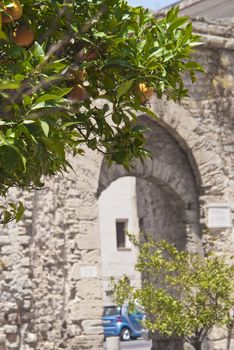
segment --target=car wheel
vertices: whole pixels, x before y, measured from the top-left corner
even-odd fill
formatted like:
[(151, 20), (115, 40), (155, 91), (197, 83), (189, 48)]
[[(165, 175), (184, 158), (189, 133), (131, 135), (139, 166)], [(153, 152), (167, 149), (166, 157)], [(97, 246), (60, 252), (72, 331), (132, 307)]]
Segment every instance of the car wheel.
[(129, 341), (131, 338), (131, 334), (130, 330), (126, 327), (122, 328), (120, 335), (120, 339), (124, 341)]

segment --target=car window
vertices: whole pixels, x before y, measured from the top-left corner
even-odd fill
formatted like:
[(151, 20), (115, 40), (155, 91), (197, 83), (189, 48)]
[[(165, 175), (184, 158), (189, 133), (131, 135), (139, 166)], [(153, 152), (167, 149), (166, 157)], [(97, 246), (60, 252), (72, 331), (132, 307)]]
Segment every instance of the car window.
[(116, 306), (112, 306), (108, 307), (104, 307), (103, 316), (110, 316), (119, 315), (120, 313), (120, 307)]

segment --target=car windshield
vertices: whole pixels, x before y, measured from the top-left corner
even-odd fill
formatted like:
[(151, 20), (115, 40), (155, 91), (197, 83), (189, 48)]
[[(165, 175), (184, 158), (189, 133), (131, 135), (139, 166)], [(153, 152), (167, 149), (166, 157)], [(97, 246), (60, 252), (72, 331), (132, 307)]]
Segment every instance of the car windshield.
[(104, 307), (103, 316), (110, 316), (119, 315), (121, 312), (121, 308), (118, 306), (107, 306), (109, 307)]

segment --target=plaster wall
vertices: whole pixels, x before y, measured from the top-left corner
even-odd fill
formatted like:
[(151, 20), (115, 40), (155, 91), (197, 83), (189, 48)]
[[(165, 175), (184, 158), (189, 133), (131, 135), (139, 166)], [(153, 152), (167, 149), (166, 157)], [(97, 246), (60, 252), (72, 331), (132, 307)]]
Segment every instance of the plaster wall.
[(102, 270), (103, 283), (104, 301), (104, 305), (113, 302), (112, 298), (109, 295), (108, 291), (110, 291), (109, 281), (111, 276), (117, 279), (124, 275), (124, 274), (128, 276), (133, 284), (139, 287), (140, 285), (140, 274), (133, 269), (136, 262), (137, 250), (126, 236), (126, 247), (117, 249), (116, 232), (116, 219), (127, 220), (127, 231), (137, 235), (139, 230), (138, 223), (138, 216), (136, 202), (136, 179), (133, 177), (123, 177), (114, 182), (105, 190), (104, 190), (99, 198), (99, 216), (101, 240)]

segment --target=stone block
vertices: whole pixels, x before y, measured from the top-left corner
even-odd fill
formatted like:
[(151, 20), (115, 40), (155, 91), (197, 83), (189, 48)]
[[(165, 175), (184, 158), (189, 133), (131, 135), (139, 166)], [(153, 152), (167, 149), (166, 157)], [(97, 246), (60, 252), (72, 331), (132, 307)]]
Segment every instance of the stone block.
[[(213, 347), (212, 350), (226, 350), (227, 348), (227, 341), (226, 339), (224, 340), (219, 341), (215, 341), (212, 343)], [(233, 350), (233, 339), (231, 345), (230, 350)]]
[(76, 302), (70, 303), (70, 308), (71, 312), (70, 313), (70, 320), (77, 323), (88, 318), (100, 316), (100, 320), (101, 319), (102, 303), (103, 305), (102, 298), (99, 303), (97, 300), (89, 298), (78, 302), (77, 304)]
[(0, 333), (0, 345), (5, 345), (6, 339), (5, 334)]
[(8, 334), (7, 337), (7, 344), (13, 346), (15, 346), (19, 344), (19, 338), (18, 334)]
[(98, 279), (84, 279), (78, 281), (76, 287), (78, 296), (82, 298), (83, 299), (87, 300), (87, 302), (89, 302), (93, 300), (95, 300), (94, 304), (92, 301), (92, 305), (94, 305), (96, 304), (98, 300), (102, 299), (101, 286), (101, 281)]
[(212, 339), (213, 341), (217, 341), (225, 339), (227, 336), (227, 330), (224, 328), (218, 327), (214, 327), (212, 331), (209, 336), (209, 339)]
[(84, 333), (85, 334), (89, 335), (94, 334), (92, 335), (99, 334), (103, 334), (103, 327), (100, 319), (96, 319), (98, 320), (86, 320), (81, 323)]
[(18, 243), (21, 245), (28, 245), (30, 242), (30, 236), (26, 235), (20, 235), (22, 236), (18, 236), (17, 239)]
[(7, 335), (10, 334), (16, 334), (18, 329), (19, 328), (15, 325), (11, 325), (7, 324), (4, 326), (4, 331)]
[(7, 317), (7, 321), (11, 324), (12, 324), (16, 323), (18, 316), (18, 314), (14, 312), (15, 313), (8, 313), (6, 319)]
[(1, 235), (0, 236), (0, 246), (11, 245), (11, 241), (9, 236)]
[(21, 266), (24, 267), (29, 267), (30, 265), (30, 259), (27, 257), (25, 257), (21, 259)]
[(10, 302), (6, 302), (5, 307), (6, 309), (12, 312), (13, 311), (17, 311), (18, 309), (18, 307), (16, 303)]
[(83, 261), (81, 261), (85, 264), (87, 264), (91, 265), (91, 264), (95, 265), (96, 268), (98, 268), (100, 257), (101, 252), (99, 250), (95, 249), (96, 250), (91, 250), (91, 247), (88, 252), (86, 252), (84, 251), (82, 255)]
[(25, 340), (25, 342), (29, 344), (34, 343), (38, 342), (37, 341), (37, 334), (33, 333), (27, 333)]
[(23, 307), (24, 310), (27, 311), (30, 309), (31, 305), (31, 304), (30, 300), (24, 300)]
[(99, 231), (98, 227), (95, 233), (90, 232), (90, 233), (86, 235), (82, 234), (77, 235), (76, 241), (77, 243), (78, 248), (81, 250), (95, 249), (100, 246), (100, 243), (98, 242), (97, 235)]

